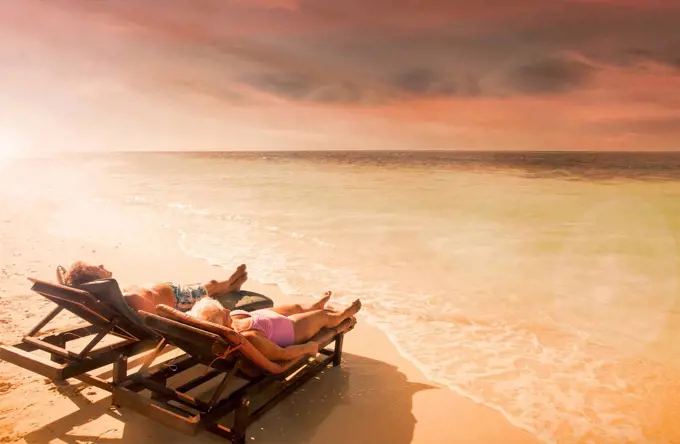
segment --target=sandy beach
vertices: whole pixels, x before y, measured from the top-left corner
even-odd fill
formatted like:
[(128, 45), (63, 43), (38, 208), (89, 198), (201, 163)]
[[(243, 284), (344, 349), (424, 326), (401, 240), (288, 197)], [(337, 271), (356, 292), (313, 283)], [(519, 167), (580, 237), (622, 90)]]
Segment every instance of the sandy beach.
[[(249, 429), (250, 442), (277, 443), (353, 442), (358, 443), (532, 443), (538, 441), (528, 433), (513, 426), (499, 413), (456, 394), (427, 380), (413, 364), (399, 354), (386, 335), (359, 316), (359, 324), (346, 338), (343, 366), (327, 370), (262, 418)], [(14, 245), (6, 232), (3, 246), (0, 308), (1, 342), (5, 344), (16, 343), (53, 305), (31, 291), (26, 275), (52, 280), (56, 264), (66, 264), (77, 258), (107, 264), (121, 283), (178, 280), (189, 282), (229, 275), (228, 271), (185, 256), (177, 245), (176, 239), (156, 235), (152, 241), (145, 241), (143, 249), (133, 241), (137, 232), (127, 231), (129, 238), (99, 243), (86, 243), (60, 239), (39, 238), (38, 230), (26, 235), (29, 242)], [(133, 442), (164, 443), (187, 442), (187, 437), (130, 411), (112, 409), (109, 394), (74, 380), (57, 385), (40, 376), (5, 362), (0, 362), (0, 443), (32, 443)], [(257, 282), (254, 275), (244, 288), (266, 294), (278, 304), (303, 300), (285, 294), (275, 285)], [(219, 442), (219, 438), (202, 432), (193, 442)], [(54, 325), (65, 326), (77, 321), (61, 315)], [(320, 281), (320, 294), (326, 289)], [(93, 374), (107, 373), (107, 368)]]
[[(228, 278), (239, 264), (247, 264), (250, 279), (242, 288), (268, 295), (277, 304), (308, 303), (332, 289), (331, 305), (343, 306), (361, 298), (358, 324), (345, 338), (342, 366), (327, 369), (248, 428), (248, 443), (680, 444), (680, 63), (677, 48), (680, 1), (422, 1), (357, 2), (276, 0), (132, 1), (0, 0), (0, 346), (32, 342), (25, 337), (55, 306), (31, 289), (30, 277), (54, 282), (56, 268), (81, 260), (106, 267), (123, 287), (163, 282), (184, 285)], [(150, 443), (223, 442), (207, 432), (190, 438), (125, 408), (113, 408), (111, 393), (73, 380), (57, 383), (0, 359), (0, 443)], [(61, 312), (42, 332), (84, 327), (78, 319)], [(107, 380), (113, 371), (105, 366), (91, 375)], [(172, 369), (177, 350), (157, 365)], [(207, 392), (208, 383), (185, 390)]]

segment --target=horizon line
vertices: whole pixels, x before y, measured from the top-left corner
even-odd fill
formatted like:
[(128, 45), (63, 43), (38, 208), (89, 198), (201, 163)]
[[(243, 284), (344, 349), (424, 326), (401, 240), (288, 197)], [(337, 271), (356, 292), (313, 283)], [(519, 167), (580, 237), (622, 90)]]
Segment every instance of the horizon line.
[(455, 149), (447, 150), (442, 149), (426, 150), (382, 149), (369, 150), (363, 149), (355, 149), (341, 150), (337, 149), (317, 150), (217, 150), (115, 150), (105, 151), (83, 150), (68, 150), (56, 152), (34, 153), (29, 153), (34, 155), (45, 154), (130, 154), (199, 154), (222, 153), (523, 153), (560, 154), (580, 153), (583, 154), (599, 154), (636, 153), (647, 154), (662, 153), (666, 154), (675, 153), (680, 154), (680, 148), (677, 150), (583, 150), (579, 149), (571, 150), (491, 150), (484, 149), (474, 150), (459, 150)]

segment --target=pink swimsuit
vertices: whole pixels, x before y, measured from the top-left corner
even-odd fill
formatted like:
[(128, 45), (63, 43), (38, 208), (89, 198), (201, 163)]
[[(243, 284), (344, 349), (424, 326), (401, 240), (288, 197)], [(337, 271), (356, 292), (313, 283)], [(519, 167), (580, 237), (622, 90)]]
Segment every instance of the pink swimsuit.
[(252, 312), (248, 312), (241, 310), (233, 310), (230, 315), (244, 315), (251, 318), (251, 323), (250, 330), (257, 330), (262, 332), (266, 338), (282, 347), (287, 347), (294, 344), (294, 330), (293, 321), (285, 316), (268, 309), (260, 309)]

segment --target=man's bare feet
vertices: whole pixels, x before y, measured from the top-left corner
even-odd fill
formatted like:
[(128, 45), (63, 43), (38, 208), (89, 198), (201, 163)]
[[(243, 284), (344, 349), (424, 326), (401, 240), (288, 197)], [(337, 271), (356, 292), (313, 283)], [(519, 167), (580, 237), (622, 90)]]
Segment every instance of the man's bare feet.
[(248, 277), (248, 273), (246, 272), (230, 284), (227, 292), (241, 291), (241, 286), (247, 281)]
[(329, 290), (324, 293), (324, 297), (320, 299), (310, 307), (313, 310), (321, 310), (325, 308), (325, 306), (328, 302), (332, 294), (333, 293)]
[(242, 285), (247, 281), (248, 275), (247, 270), (245, 264), (240, 264), (236, 269), (227, 281), (227, 288), (225, 292), (231, 292), (240, 290)]
[(237, 280), (242, 277), (243, 274), (246, 273), (246, 265), (244, 264), (240, 264), (242, 265), (239, 265), (228, 279), (227, 282), (230, 284), (232, 284)]
[(209, 295), (213, 296), (238, 291), (240, 290), (242, 285), (247, 281), (248, 276), (245, 263), (236, 268), (227, 281), (219, 281), (213, 280), (205, 284)]

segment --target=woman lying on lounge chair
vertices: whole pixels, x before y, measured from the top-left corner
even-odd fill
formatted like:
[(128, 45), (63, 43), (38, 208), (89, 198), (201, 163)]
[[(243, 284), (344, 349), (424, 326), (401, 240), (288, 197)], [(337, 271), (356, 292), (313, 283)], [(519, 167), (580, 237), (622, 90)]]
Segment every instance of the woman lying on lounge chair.
[[(145, 286), (129, 286), (121, 289), (126, 302), (137, 311), (141, 310), (155, 314), (157, 305), (163, 304), (185, 312), (191, 309), (197, 301), (206, 296), (214, 297), (218, 295), (240, 290), (248, 275), (245, 265), (240, 265), (227, 281), (212, 280), (205, 283), (184, 286), (172, 283), (161, 283)], [(76, 261), (67, 271), (60, 267), (58, 272), (60, 280), (66, 285), (75, 287), (93, 281), (112, 278), (112, 273), (102, 265), (97, 266), (81, 261)]]
[(211, 298), (204, 298), (197, 302), (187, 314), (199, 319), (228, 327), (240, 333), (254, 345), (264, 356), (273, 361), (288, 361), (308, 354), (316, 355), (319, 344), (309, 340), (324, 328), (334, 328), (347, 319), (353, 317), (362, 307), (359, 299), (342, 311), (334, 311), (324, 307), (332, 295), (329, 290), (318, 302), (306, 307), (297, 304), (257, 310), (250, 312), (239, 310), (230, 311)]

